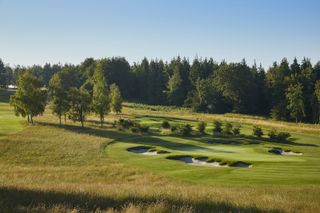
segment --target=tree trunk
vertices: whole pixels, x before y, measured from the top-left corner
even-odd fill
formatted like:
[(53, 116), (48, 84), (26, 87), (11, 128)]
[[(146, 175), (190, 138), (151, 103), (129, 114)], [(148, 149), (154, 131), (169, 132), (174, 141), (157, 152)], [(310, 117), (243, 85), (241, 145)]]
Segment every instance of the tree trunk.
[(102, 115), (100, 115), (100, 126), (103, 127), (104, 120), (104, 116)]
[(61, 119), (61, 115), (59, 115), (59, 126), (63, 125), (62, 124)]
[(84, 127), (83, 120), (83, 111), (81, 106), (80, 111), (80, 116), (81, 126)]
[(27, 116), (28, 123), (30, 123), (29, 114)]
[(34, 116), (30, 115), (31, 124), (33, 124), (33, 117)]

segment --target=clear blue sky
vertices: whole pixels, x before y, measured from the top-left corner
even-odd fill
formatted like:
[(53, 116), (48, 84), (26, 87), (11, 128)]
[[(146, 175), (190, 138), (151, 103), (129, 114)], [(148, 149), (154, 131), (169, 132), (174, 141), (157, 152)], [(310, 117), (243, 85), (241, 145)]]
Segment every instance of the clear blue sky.
[(303, 56), (310, 57), (313, 64), (320, 59), (320, 0), (167, 0), (0, 0), (0, 57), (5, 63), (26, 65), (50, 63), (79, 63), (87, 57), (94, 57), (125, 56), (131, 64), (134, 61), (141, 61), (143, 57), (156, 58), (167, 60), (178, 55), (188, 57), (192, 59), (197, 55), (201, 57), (212, 57), (219, 62), (224, 59), (230, 62), (238, 62), (244, 57), (250, 65), (254, 60), (266, 67), (270, 66), (273, 61), (286, 57), (291, 61), (296, 55), (300, 61)]

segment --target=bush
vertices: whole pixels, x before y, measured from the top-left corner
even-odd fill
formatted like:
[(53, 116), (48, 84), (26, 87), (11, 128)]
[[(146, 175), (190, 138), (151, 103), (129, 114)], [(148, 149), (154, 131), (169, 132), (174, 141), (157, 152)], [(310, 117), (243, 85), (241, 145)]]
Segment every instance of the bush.
[(240, 125), (236, 125), (238, 126), (235, 126), (232, 130), (233, 135), (239, 135), (240, 134), (240, 130), (241, 126)]
[(149, 131), (149, 126), (143, 125), (142, 124), (139, 128), (140, 132), (141, 132), (145, 133)]
[(274, 129), (273, 129), (269, 131), (268, 135), (271, 140), (276, 140), (277, 138), (277, 131)]
[(171, 126), (170, 128), (171, 132), (175, 132), (177, 130), (177, 126)]
[(261, 128), (257, 126), (254, 126), (253, 129), (253, 133), (252, 134), (257, 137), (260, 138), (263, 136), (263, 132)]
[(161, 126), (163, 127), (161, 128), (168, 129), (170, 128), (170, 123), (167, 121), (163, 121)]
[(182, 125), (177, 127), (177, 129), (179, 133), (180, 134), (184, 136), (189, 136), (191, 134), (192, 130), (192, 126), (188, 124), (184, 125)]
[(134, 126), (134, 122), (128, 119), (119, 119), (118, 122), (117, 120), (115, 125), (119, 127), (121, 127), (125, 129), (129, 129), (129, 128)]
[(205, 122), (201, 121), (200, 124), (199, 122), (197, 128), (200, 133), (203, 134), (205, 133), (205, 131), (207, 124)]
[(268, 135), (271, 140), (275, 140), (284, 141), (288, 140), (291, 136), (291, 134), (287, 132), (282, 132), (276, 133), (278, 132), (274, 129), (270, 130), (272, 131), (269, 131)]
[(222, 123), (218, 121), (214, 121), (213, 124), (213, 133), (221, 133), (222, 131)]
[(232, 132), (232, 127), (233, 127), (231, 123), (227, 122), (224, 127), (223, 132), (224, 134), (228, 134), (228, 135), (232, 134), (231, 130)]
[(138, 124), (140, 123), (134, 123), (134, 126), (129, 129), (134, 133), (144, 133), (149, 131), (149, 126), (143, 125)]
[(277, 136), (277, 139), (281, 141), (285, 141), (289, 139), (288, 138), (292, 135), (290, 133), (286, 132), (279, 132)]

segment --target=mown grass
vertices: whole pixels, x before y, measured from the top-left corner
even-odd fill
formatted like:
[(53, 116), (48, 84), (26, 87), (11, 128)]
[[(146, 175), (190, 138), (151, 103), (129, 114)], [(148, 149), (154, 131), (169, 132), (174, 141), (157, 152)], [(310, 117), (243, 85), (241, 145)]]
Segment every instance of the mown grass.
[[(207, 132), (205, 136), (179, 137), (159, 131), (162, 121), (167, 119), (171, 123), (190, 123), (195, 127), (201, 114), (190, 114), (180, 110), (157, 111), (153, 109), (144, 109), (125, 107), (121, 117), (129, 118), (151, 126), (151, 132), (147, 134), (134, 134), (129, 131), (117, 131), (111, 124), (113, 120), (118, 119), (118, 115), (109, 115), (105, 127), (101, 129), (95, 115), (90, 116), (85, 128), (80, 128), (79, 124), (69, 121), (61, 128), (56, 125), (58, 121), (48, 110), (42, 117), (36, 118), (36, 125), (28, 126), (12, 114), (7, 103), (0, 105), (0, 112), (8, 116), (12, 123), (6, 123), (13, 131), (8, 135), (6, 130), (0, 130), (3, 135), (0, 139), (0, 204), (1, 212), (145, 212), (320, 212), (320, 204), (319, 132), (316, 127), (306, 125), (313, 130), (306, 133), (291, 130), (294, 140), (284, 144), (255, 139), (250, 137), (252, 126), (250, 122), (243, 124), (241, 132), (244, 136), (235, 137), (211, 135), (212, 121), (215, 115), (205, 115), (209, 123)], [(254, 163), (252, 168), (210, 168), (187, 165), (185, 163), (166, 159), (167, 155), (186, 154), (209, 156), (229, 161), (243, 160)], [(151, 156), (143, 156), (128, 152), (127, 148), (141, 145), (153, 147), (171, 152), (166, 154)], [(303, 152), (303, 156), (278, 156), (267, 152), (269, 148), (277, 146)], [(274, 125), (273, 121), (265, 120), (267, 128)], [(241, 122), (234, 117), (233, 121)]]

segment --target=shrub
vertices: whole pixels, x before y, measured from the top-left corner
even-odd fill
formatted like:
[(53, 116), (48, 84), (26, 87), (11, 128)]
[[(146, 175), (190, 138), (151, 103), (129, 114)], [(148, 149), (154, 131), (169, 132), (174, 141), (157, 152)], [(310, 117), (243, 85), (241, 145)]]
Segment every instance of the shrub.
[(257, 126), (254, 126), (253, 129), (253, 133), (252, 134), (257, 137), (260, 138), (263, 136), (263, 132), (261, 128)]
[(197, 128), (200, 133), (203, 134), (205, 133), (205, 131), (207, 124), (205, 122), (201, 121), (200, 124), (199, 122)]
[(163, 127), (161, 128), (168, 129), (170, 128), (170, 123), (167, 121), (163, 121), (161, 126)]
[(145, 133), (149, 131), (149, 126), (145, 125), (141, 125), (139, 128), (140, 132), (141, 132)]
[(268, 134), (269, 138), (272, 140), (276, 140), (277, 138), (277, 131), (274, 129), (273, 129), (269, 131)]
[(171, 132), (175, 132), (177, 130), (177, 126), (171, 126), (170, 128)]
[(222, 123), (218, 121), (214, 121), (213, 124), (213, 133), (221, 133), (222, 131)]
[(289, 139), (288, 138), (292, 135), (290, 133), (286, 132), (279, 132), (277, 136), (277, 139), (281, 141), (285, 141)]
[(180, 126), (177, 128), (177, 129), (179, 133), (180, 134), (184, 136), (189, 136), (191, 134), (192, 130), (192, 126), (188, 124)]
[(134, 126), (134, 122), (128, 119), (120, 119), (116, 122), (116, 126), (119, 126), (125, 129), (129, 129), (130, 127)]
[(138, 123), (134, 123), (134, 125), (129, 129), (134, 133), (144, 133), (149, 131), (149, 126), (145, 125), (141, 125)]
[(282, 132), (276, 133), (278, 132), (274, 129), (270, 130), (272, 131), (269, 131), (268, 135), (271, 140), (275, 140), (284, 141), (288, 140), (291, 136), (291, 134), (287, 132)]
[(227, 122), (224, 127), (223, 132), (224, 134), (228, 134), (228, 135), (232, 134), (231, 130), (232, 132), (232, 127), (233, 127), (231, 123)]
[(238, 126), (235, 126), (232, 130), (233, 135), (239, 135), (240, 134), (240, 130), (241, 126), (240, 125), (236, 125)]

